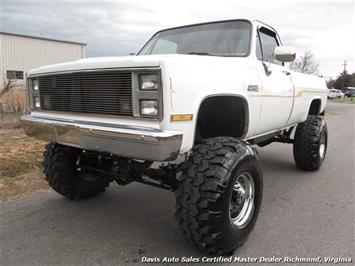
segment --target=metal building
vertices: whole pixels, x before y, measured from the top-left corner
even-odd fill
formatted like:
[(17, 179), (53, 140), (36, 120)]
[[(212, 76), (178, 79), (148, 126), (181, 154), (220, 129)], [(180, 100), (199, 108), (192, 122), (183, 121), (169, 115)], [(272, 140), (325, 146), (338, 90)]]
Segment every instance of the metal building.
[(5, 79), (13, 79), (20, 83), (22, 83), (26, 73), (30, 69), (45, 65), (53, 64), (71, 61), (83, 58), (85, 57), (85, 52), (86, 44), (84, 43), (76, 42), (40, 37), (18, 34), (4, 32), (0, 32), (0, 80)]

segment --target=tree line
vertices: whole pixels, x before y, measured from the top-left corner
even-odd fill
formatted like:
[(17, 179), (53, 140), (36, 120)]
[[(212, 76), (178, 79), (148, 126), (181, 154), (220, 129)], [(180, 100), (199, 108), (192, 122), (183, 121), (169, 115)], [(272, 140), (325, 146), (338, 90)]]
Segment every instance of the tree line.
[(340, 74), (336, 79), (331, 79), (327, 81), (327, 87), (330, 88), (328, 89), (333, 88), (341, 90), (344, 89), (344, 90), (348, 87), (355, 87), (355, 72), (351, 74), (350, 74), (346, 71), (345, 71), (341, 73)]
[[(314, 54), (310, 51), (308, 50), (296, 60), (292, 63), (290, 64), (290, 68), (295, 71), (308, 74), (319, 75), (319, 73), (318, 69), (319, 65), (314, 62)], [(336, 79), (332, 79), (332, 78), (327, 81), (327, 85), (328, 89), (333, 88), (341, 90), (346, 90), (346, 88), (351, 87), (355, 87), (355, 72), (350, 74), (345, 70), (345, 71), (341, 72), (337, 78)]]

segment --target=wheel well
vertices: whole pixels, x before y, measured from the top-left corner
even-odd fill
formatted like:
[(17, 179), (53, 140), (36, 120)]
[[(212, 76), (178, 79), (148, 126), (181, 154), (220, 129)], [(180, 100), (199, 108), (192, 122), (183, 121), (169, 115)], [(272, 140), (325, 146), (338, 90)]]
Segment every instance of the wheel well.
[(195, 143), (207, 138), (222, 136), (228, 136), (238, 138), (242, 137), (246, 133), (248, 126), (248, 106), (246, 101), (244, 98), (235, 96), (215, 96), (205, 99), (201, 104), (198, 114), (196, 131), (195, 132)]
[(309, 115), (318, 115), (320, 112), (321, 104), (321, 100), (319, 99), (314, 99), (311, 103), (309, 110)]

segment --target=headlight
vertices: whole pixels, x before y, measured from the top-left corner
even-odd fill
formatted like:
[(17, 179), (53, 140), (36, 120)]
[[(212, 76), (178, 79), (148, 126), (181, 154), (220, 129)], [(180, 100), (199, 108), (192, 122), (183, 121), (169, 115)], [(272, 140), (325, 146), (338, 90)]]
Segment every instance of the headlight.
[(140, 103), (140, 111), (141, 115), (146, 116), (157, 116), (158, 114), (158, 102), (155, 100), (141, 100)]
[(33, 79), (32, 82), (32, 90), (36, 91), (40, 90), (39, 89), (38, 79)]
[(158, 76), (155, 74), (143, 74), (145, 75), (140, 75), (140, 89), (143, 90), (157, 90), (158, 88)]
[(33, 97), (33, 103), (35, 108), (40, 108), (41, 106), (40, 102), (40, 98), (38, 97)]

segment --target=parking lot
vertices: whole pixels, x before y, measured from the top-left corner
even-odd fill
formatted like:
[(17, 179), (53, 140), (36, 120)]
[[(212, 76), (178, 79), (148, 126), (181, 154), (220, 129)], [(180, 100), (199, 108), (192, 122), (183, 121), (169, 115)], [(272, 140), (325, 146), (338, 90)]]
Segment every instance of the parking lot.
[[(113, 183), (105, 194), (90, 200), (77, 202), (69, 201), (51, 191), (36, 192), (23, 197), (5, 202), (0, 205), (1, 230), (0, 235), (0, 265), (128, 265), (141, 262), (142, 257), (200, 257), (205, 256), (184, 239), (174, 221), (174, 194), (136, 183), (121, 187)], [(297, 256), (302, 257), (351, 257), (355, 260), (354, 231), (354, 219), (355, 215), (354, 192), (355, 163), (354, 154), (355, 147), (354, 136), (355, 105), (339, 104), (329, 104), (326, 110), (329, 136), (328, 156), (319, 172), (303, 172), (295, 168), (292, 155), (292, 146), (285, 144), (275, 144), (262, 148), (258, 148), (264, 173), (264, 195), (262, 209), (255, 228), (245, 245), (236, 251), (234, 256), (245, 257)]]

